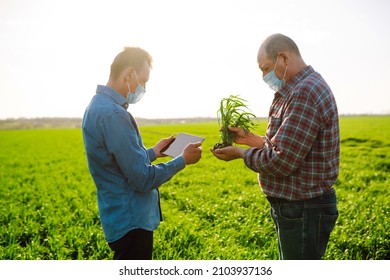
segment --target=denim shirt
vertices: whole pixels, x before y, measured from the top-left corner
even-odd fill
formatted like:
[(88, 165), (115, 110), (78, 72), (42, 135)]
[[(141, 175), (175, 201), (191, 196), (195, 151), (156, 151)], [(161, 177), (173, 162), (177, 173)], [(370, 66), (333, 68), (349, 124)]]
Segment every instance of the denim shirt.
[(152, 148), (146, 149), (143, 144), (136, 122), (132, 116), (127, 110), (128, 105), (125, 98), (114, 90), (106, 86), (98, 85), (96, 92), (85, 112), (82, 124), (83, 137), (88, 166), (96, 187), (99, 212), (103, 230), (106, 239), (109, 243), (119, 239), (132, 229), (140, 228), (151, 231), (157, 228), (162, 218), (160, 206), (158, 187), (160, 186), (185, 167), (184, 157), (179, 156), (165, 163), (154, 164), (150, 163), (155, 160), (156, 156)]

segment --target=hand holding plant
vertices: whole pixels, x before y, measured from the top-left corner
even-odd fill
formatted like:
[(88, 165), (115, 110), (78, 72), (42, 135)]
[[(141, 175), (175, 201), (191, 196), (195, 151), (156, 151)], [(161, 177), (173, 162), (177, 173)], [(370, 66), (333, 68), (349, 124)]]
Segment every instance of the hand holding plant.
[(225, 147), (232, 146), (235, 140), (236, 134), (242, 138), (243, 138), (243, 134), (248, 134), (256, 125), (251, 119), (256, 117), (252, 112), (248, 112), (248, 108), (245, 103), (247, 101), (235, 95), (232, 95), (227, 98), (223, 98), (220, 103), (220, 107), (217, 112), (220, 129), (220, 141), (214, 145), (214, 150)]

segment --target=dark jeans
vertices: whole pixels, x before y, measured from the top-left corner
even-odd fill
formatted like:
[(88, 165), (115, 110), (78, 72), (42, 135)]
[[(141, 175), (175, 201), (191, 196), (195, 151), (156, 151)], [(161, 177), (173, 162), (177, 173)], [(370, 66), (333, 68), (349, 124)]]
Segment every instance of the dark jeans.
[(135, 229), (130, 231), (124, 236), (118, 240), (108, 244), (114, 252), (114, 260), (152, 260), (153, 244), (153, 231), (148, 231), (141, 229)]
[(282, 199), (267, 197), (271, 205), (271, 215), (274, 221), (278, 240), (280, 259), (285, 260), (291, 259), (298, 260), (321, 259), (325, 252), (331, 231), (332, 231), (338, 217), (338, 212), (337, 208), (336, 195), (334, 189), (332, 191), (321, 196), (309, 200), (301, 201), (290, 201)]

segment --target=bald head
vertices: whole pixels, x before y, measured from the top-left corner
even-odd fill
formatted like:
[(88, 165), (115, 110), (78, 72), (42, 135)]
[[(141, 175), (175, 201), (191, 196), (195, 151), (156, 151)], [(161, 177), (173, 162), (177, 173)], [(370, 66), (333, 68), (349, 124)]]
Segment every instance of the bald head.
[(300, 52), (297, 46), (294, 41), (290, 38), (284, 35), (280, 34), (274, 34), (270, 36), (261, 44), (258, 54), (259, 57), (260, 53), (264, 51), (267, 57), (272, 60), (275, 61), (277, 57), (280, 52), (289, 52), (296, 55), (300, 57)]
[(302, 58), (299, 50), (297, 46), (293, 40), (286, 36), (281, 34), (273, 34), (266, 39), (262, 44), (259, 49), (257, 56), (257, 60), (260, 70), (262, 71), (263, 77), (273, 70), (279, 79), (288, 82), (296, 75), (306, 67), (306, 65)]

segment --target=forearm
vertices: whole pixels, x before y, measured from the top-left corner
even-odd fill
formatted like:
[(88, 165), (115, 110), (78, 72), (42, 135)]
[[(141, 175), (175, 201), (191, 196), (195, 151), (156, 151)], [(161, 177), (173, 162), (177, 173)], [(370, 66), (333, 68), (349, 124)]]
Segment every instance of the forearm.
[(264, 146), (265, 140), (263, 136), (261, 136), (253, 134), (252, 140), (249, 146), (252, 147), (256, 147), (263, 148)]
[(302, 139), (293, 139), (280, 135), (270, 140), (263, 136), (263, 141), (264, 145), (261, 147), (252, 147), (245, 152), (244, 157), (244, 161), (247, 166), (254, 171), (261, 174), (265, 174), (277, 177), (283, 177), (288, 176), (297, 169), (301, 165), (310, 149), (313, 138), (307, 137), (306, 142)]
[(241, 144), (246, 145), (250, 147), (260, 147), (260, 148), (264, 146), (264, 137), (251, 133), (246, 137), (245, 138), (241, 138), (241, 142), (240, 140), (236, 141), (237, 144)]
[(235, 149), (235, 158), (244, 158), (245, 154), (248, 149), (249, 148), (237, 147), (237, 149)]
[(149, 158), (150, 161), (152, 162), (157, 159), (156, 153), (154, 149), (155, 148), (151, 148), (147, 149), (147, 154)]
[(177, 173), (181, 170), (185, 168), (185, 163), (184, 158), (180, 156), (169, 161), (164, 163), (154, 164), (148, 163), (146, 159), (139, 154), (133, 154), (132, 161), (127, 164), (119, 164), (124, 167), (122, 169), (124, 174), (127, 178), (130, 187), (139, 192), (146, 192), (151, 190), (160, 186), (169, 180)]

